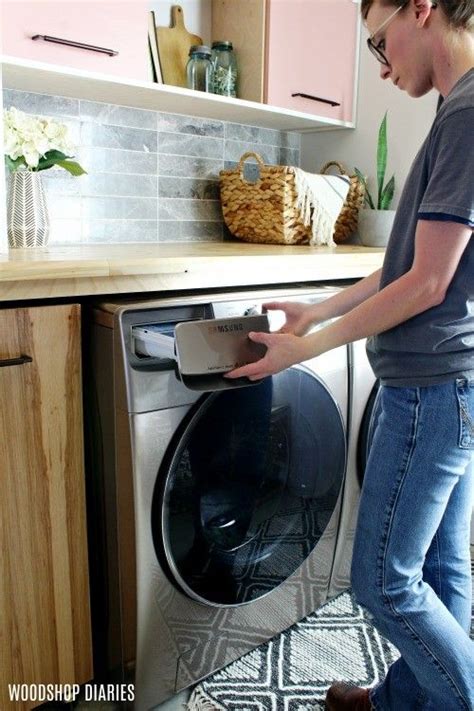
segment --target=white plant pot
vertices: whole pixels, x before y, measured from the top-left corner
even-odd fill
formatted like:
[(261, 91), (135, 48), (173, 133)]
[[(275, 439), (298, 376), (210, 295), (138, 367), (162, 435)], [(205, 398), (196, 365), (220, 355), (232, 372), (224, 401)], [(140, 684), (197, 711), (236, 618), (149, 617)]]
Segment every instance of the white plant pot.
[(47, 244), (49, 236), (49, 220), (45, 195), (40, 175), (36, 172), (24, 171), (15, 171), (11, 175), (7, 214), (7, 226), (9, 246), (15, 248), (39, 247)]
[(364, 209), (359, 211), (358, 220), (358, 232), (361, 242), (364, 246), (375, 247), (386, 247), (392, 228), (395, 214), (395, 210), (380, 210)]

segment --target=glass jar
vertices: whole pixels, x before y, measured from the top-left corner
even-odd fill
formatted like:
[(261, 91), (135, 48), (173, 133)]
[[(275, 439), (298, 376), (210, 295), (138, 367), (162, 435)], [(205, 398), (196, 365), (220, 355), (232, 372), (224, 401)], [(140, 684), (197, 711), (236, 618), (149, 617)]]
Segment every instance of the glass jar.
[(208, 92), (212, 91), (212, 77), (213, 73), (212, 58), (212, 53), (210, 47), (203, 45), (192, 45), (189, 51), (189, 57), (186, 69), (187, 77), (187, 84), (188, 88), (200, 91)]
[(233, 49), (232, 42), (226, 41), (217, 41), (212, 43), (213, 67), (213, 93), (224, 96), (237, 97), (237, 87), (238, 71), (236, 58)]

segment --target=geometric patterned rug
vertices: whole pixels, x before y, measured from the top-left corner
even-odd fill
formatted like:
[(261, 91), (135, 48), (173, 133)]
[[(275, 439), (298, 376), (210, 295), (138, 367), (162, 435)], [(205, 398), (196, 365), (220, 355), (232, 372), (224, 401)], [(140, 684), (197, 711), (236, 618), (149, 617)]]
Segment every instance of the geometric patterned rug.
[[(371, 623), (368, 615), (355, 601), (348, 591), (328, 602), (318, 610), (279, 635), (201, 682), (194, 690), (186, 707), (190, 711), (321, 711), (325, 708), (324, 699), (328, 688), (335, 680), (342, 680), (360, 686), (371, 687), (383, 679), (388, 668), (399, 656), (398, 650), (380, 635)], [(470, 635), (474, 638), (474, 619)]]
[(398, 651), (379, 634), (369, 621), (363, 609), (357, 605), (349, 593), (343, 593), (269, 642), (257, 648), (200, 683), (194, 690), (187, 707), (191, 711), (315, 711), (324, 708), (324, 699), (328, 688), (335, 680), (345, 680), (361, 686), (371, 686), (384, 677), (389, 665), (399, 657)]

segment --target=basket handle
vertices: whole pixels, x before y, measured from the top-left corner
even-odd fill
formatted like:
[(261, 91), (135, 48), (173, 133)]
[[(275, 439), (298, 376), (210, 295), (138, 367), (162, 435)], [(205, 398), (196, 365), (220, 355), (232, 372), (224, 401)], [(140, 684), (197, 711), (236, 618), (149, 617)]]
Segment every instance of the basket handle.
[(330, 167), (334, 166), (338, 168), (339, 172), (343, 175), (348, 175), (348, 174), (343, 165), (337, 161), (330, 161), (324, 165), (321, 169), (321, 174), (325, 174)]
[(240, 177), (243, 181), (243, 170), (245, 161), (250, 158), (254, 158), (259, 165), (260, 169), (264, 167), (264, 162), (261, 156), (254, 152), (250, 151), (243, 154), (239, 162), (238, 166)]

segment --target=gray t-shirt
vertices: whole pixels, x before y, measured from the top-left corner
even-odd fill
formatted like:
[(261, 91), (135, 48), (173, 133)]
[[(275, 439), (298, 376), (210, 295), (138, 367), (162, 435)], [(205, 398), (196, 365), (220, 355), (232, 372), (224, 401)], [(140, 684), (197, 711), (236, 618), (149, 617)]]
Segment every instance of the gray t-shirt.
[[(410, 270), (414, 257), (415, 235), (418, 220), (456, 221), (474, 227), (474, 69), (470, 69), (455, 85), (441, 106), (428, 135), (416, 157), (406, 182), (399, 204), (383, 265), (380, 288), (383, 288)], [(367, 343), (367, 353), (375, 374), (385, 385), (413, 387), (445, 382), (461, 376), (474, 378), (474, 239), (470, 238), (442, 304), (431, 308), (399, 325), (369, 339)]]

